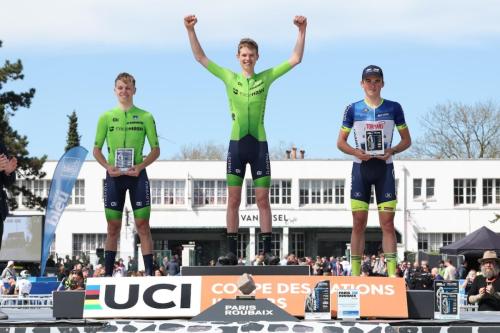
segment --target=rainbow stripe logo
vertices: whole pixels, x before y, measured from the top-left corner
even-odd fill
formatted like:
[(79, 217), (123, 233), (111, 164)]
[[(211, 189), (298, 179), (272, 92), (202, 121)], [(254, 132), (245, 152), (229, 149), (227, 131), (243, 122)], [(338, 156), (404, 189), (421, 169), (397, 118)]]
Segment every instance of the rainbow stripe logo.
[(99, 302), (100, 290), (100, 285), (88, 285), (87, 284), (85, 293), (84, 310), (102, 310), (102, 307)]

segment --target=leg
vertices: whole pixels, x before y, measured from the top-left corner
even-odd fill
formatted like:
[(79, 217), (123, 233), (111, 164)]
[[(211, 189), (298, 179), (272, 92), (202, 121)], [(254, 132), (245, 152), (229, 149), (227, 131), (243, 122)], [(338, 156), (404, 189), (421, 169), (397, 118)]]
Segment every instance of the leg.
[(361, 258), (364, 252), (365, 242), (365, 231), (367, 224), (369, 203), (371, 192), (371, 186), (369, 182), (365, 181), (363, 170), (360, 163), (353, 163), (351, 185), (351, 206), (353, 218), (353, 227), (351, 235), (351, 275), (358, 276), (361, 274)]
[(146, 170), (142, 170), (137, 178), (130, 177), (129, 191), (134, 217), (136, 230), (139, 236), (146, 276), (153, 276), (153, 248), (152, 237), (149, 223), (151, 208), (149, 199), (150, 195), (149, 180), (147, 176)]
[(105, 246), (105, 276), (112, 276), (114, 268), (114, 266), (117, 250), (118, 239), (121, 231), (122, 214), (125, 198), (125, 191), (122, 186), (124, 179), (123, 177), (110, 177), (108, 173), (105, 180), (104, 197), (105, 211), (107, 223), (107, 236)]
[(269, 199), (269, 188), (261, 187), (255, 188), (256, 201), (259, 212), (259, 217), (261, 232), (264, 233), (272, 233), (271, 210)]
[[(383, 235), (382, 244), (387, 263), (387, 273), (390, 278), (396, 275), (397, 261), (397, 239), (394, 224), (394, 220), (397, 201), (396, 196), (395, 181), (393, 164), (387, 164), (381, 180), (376, 186), (376, 191), (379, 214), (379, 220)], [(382, 192), (378, 190), (382, 188)]]
[(241, 193), (242, 189), (241, 185), (239, 186), (228, 186), (228, 198), (226, 218), (227, 230), (228, 233), (237, 233), (239, 226), (239, 208), (241, 201)]

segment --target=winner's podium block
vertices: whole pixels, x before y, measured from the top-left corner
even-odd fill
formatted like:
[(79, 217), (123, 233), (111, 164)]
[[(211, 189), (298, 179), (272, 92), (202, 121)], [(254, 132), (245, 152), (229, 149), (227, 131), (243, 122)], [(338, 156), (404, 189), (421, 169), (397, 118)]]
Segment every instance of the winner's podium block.
[(285, 311), (266, 299), (255, 299), (255, 296), (249, 296), (257, 288), (251, 275), (245, 273), (238, 279), (238, 288), (243, 295), (235, 297), (237, 299), (223, 299), (190, 320), (195, 321), (226, 321), (230, 322), (253, 321), (298, 321), (298, 319), (292, 316)]

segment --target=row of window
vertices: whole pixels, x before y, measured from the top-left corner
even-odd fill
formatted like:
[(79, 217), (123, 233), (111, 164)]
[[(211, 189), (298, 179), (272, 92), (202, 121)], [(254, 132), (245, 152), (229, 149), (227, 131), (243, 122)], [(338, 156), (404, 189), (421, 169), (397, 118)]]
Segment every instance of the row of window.
[[(466, 233), (418, 233), (418, 250), (426, 252), (438, 252), (441, 247), (451, 244), (465, 237)], [(73, 234), (73, 255), (82, 255), (82, 253), (95, 253), (96, 248), (104, 248), (106, 238), (106, 234)], [(305, 249), (306, 248), (305, 235), (303, 232), (291, 232), (289, 236), (290, 251), (300, 257), (306, 256)], [(238, 236), (238, 256), (246, 258), (249, 253), (247, 253), (250, 239), (248, 233), (240, 233)], [(277, 233), (272, 233), (272, 251), (274, 255), (282, 257), (281, 248), (281, 234)], [(162, 251), (167, 249), (167, 241), (156, 240), (154, 243), (154, 251)], [(257, 244), (256, 254), (263, 250), (263, 244), (260, 240)], [(260, 239), (259, 235), (255, 235), (257, 239)]]
[[(300, 206), (311, 205), (342, 205), (345, 201), (345, 181), (341, 179), (304, 179), (299, 181), (299, 202)], [(186, 180), (151, 180), (151, 201), (153, 205), (186, 205)], [(193, 206), (225, 205), (227, 201), (227, 188), (225, 180), (193, 180)], [(454, 205), (477, 204), (477, 179), (454, 179), (454, 187), (453, 191)], [(276, 205), (290, 205), (292, 200), (292, 180), (274, 179), (271, 184), (270, 191), (270, 203)], [(435, 178), (424, 179), (420, 178), (413, 178), (413, 200), (432, 200), (435, 196)], [(482, 205), (500, 205), (500, 179), (482, 179)], [(17, 185), (29, 188), (36, 196), (47, 197), (50, 184), (50, 180), (19, 180)], [(72, 195), (69, 200), (69, 205), (85, 205), (85, 180), (79, 179), (75, 184)], [(255, 189), (251, 180), (246, 180), (246, 204), (250, 206), (256, 203)], [(26, 199), (19, 193), (19, 204), (26, 205)], [(373, 189), (370, 203), (374, 202)], [(396, 189), (398, 186), (398, 180), (396, 180)]]

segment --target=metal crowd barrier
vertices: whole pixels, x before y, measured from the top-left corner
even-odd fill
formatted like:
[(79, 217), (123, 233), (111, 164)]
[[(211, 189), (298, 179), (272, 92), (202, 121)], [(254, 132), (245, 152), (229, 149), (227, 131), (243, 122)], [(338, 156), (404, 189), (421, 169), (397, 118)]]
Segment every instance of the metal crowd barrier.
[(53, 306), (53, 298), (51, 293), (47, 295), (31, 295), (24, 297), (20, 297), (17, 295), (0, 295), (0, 308), (52, 308)]

